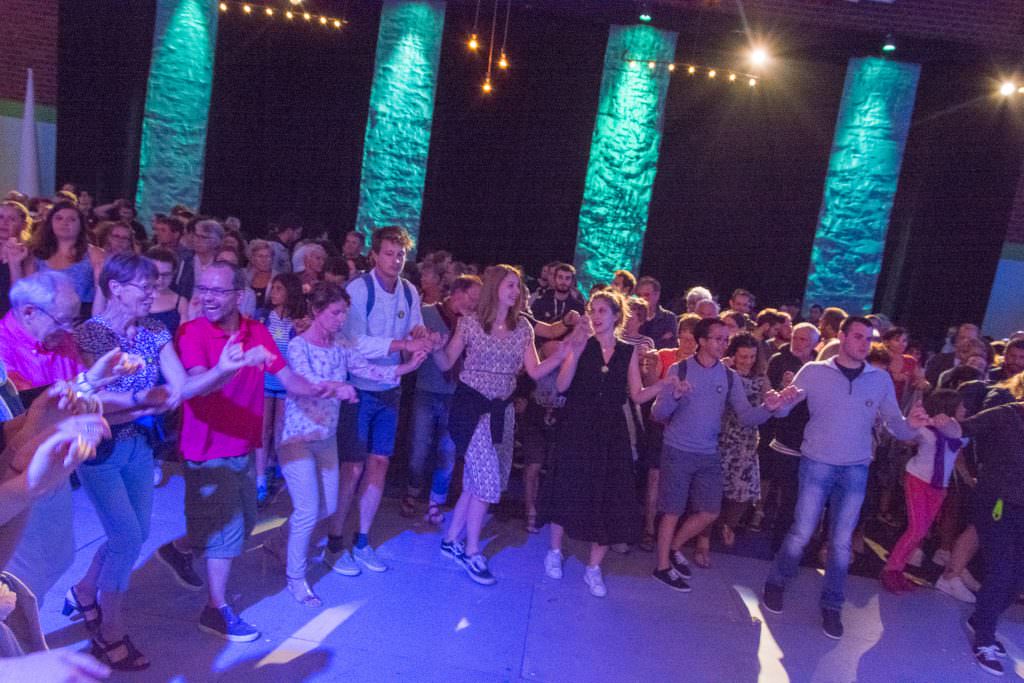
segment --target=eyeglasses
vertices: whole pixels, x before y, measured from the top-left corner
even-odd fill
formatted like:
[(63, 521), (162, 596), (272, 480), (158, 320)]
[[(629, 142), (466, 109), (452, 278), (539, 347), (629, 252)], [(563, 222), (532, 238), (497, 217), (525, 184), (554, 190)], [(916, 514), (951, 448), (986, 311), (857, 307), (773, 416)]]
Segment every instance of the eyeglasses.
[(194, 289), (200, 296), (212, 295), (219, 298), (224, 297), (234, 292), (240, 291), (236, 288), (227, 289), (219, 288), (212, 288), (203, 286), (199, 286)]
[(154, 294), (157, 290), (156, 286), (150, 284), (144, 285), (140, 285), (136, 283), (132, 282), (123, 282), (119, 284), (126, 286), (130, 286), (140, 291), (145, 295), (150, 295)]
[(42, 307), (36, 307), (39, 311), (52, 320), (55, 325), (59, 328), (68, 331), (74, 328), (74, 318), (62, 320), (58, 318)]

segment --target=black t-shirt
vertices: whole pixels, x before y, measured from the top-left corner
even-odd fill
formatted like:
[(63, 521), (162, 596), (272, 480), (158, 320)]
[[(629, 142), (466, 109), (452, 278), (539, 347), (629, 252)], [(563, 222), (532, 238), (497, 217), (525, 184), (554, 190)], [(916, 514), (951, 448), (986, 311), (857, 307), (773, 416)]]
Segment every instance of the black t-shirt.
[(585, 309), (583, 302), (575, 298), (571, 293), (563, 300), (557, 300), (554, 290), (549, 290), (546, 294), (535, 301), (531, 309), (533, 316), (541, 322), (550, 323), (561, 321), (565, 315), (572, 310), (583, 315)]
[(836, 366), (851, 383), (863, 372), (865, 366), (863, 362), (857, 368), (848, 368), (837, 363)]

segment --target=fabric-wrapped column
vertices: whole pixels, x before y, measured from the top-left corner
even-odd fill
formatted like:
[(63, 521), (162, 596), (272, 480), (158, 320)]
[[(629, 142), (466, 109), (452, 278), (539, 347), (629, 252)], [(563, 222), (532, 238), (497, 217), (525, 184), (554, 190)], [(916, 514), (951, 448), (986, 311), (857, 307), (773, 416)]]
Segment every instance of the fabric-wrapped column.
[(575, 259), (580, 287), (586, 291), (595, 281), (609, 282), (616, 269), (636, 270), (640, 262), (663, 129), (664, 107), (670, 75), (668, 66), (674, 59), (677, 34), (642, 25), (610, 26), (597, 114), (580, 213)]
[(393, 0), (384, 3), (381, 14), (364, 149), (356, 229), (366, 237), (376, 228), (392, 225), (403, 226), (416, 240), (419, 231), (439, 60), (445, 13), (445, 3), (421, 0)]
[(841, 307), (853, 316), (871, 312), (882, 260), (889, 220), (915, 101), (920, 65), (874, 58), (856, 58), (849, 61), (832, 147), (804, 298), (804, 311), (813, 303)]
[(136, 207), (140, 219), (147, 227), (154, 213), (167, 211), (180, 202), (198, 211), (202, 193), (205, 150), (217, 30), (217, 3), (209, 0), (157, 0), (154, 37), (141, 137)]

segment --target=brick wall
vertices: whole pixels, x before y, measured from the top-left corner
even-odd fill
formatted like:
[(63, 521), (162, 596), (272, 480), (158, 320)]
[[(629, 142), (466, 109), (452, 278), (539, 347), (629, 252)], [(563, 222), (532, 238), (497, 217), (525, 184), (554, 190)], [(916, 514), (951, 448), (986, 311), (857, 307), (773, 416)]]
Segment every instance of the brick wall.
[(37, 104), (56, 106), (57, 102), (57, 78), (58, 0), (3, 0), (0, 4), (0, 78), (0, 99), (23, 101), (27, 68), (34, 69), (35, 100)]
[[(1024, 39), (1024, 3), (1020, 0), (896, 0), (891, 4), (865, 0), (850, 2), (846, 0), (741, 0), (748, 19), (756, 23), (758, 19), (778, 19), (839, 28), (885, 33), (931, 39), (939, 39), (982, 46), (1019, 53)], [(736, 14), (740, 0), (659, 0), (658, 4), (673, 5), (686, 8), (704, 8)]]

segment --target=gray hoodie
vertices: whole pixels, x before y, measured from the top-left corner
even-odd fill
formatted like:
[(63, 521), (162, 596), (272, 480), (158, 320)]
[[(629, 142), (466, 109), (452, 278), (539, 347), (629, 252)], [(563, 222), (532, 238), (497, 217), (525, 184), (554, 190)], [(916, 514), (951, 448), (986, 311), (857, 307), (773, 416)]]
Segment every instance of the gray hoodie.
[[(872, 431), (876, 421), (880, 417), (888, 430), (895, 438), (910, 441), (919, 433), (905, 421), (896, 398), (894, 386), (889, 373), (868, 364), (854, 380), (850, 381), (837, 366), (837, 357), (828, 360), (806, 363), (796, 375), (792, 383), (804, 391), (803, 400), (807, 401), (810, 418), (805, 428), (801, 451), (802, 455), (816, 461), (833, 465), (859, 465), (871, 463), (873, 450)], [(792, 405), (779, 411), (778, 416), (787, 415)]]

